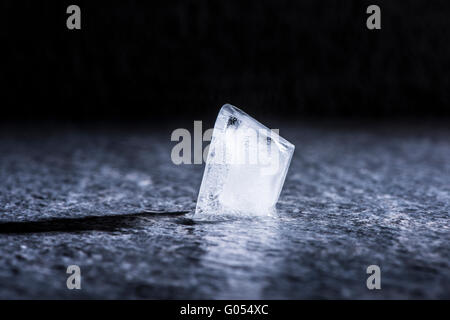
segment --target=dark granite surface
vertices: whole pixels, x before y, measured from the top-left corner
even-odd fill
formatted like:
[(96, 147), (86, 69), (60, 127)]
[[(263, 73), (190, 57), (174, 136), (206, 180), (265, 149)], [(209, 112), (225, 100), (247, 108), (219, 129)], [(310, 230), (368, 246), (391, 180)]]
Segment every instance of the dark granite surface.
[[(170, 160), (172, 126), (165, 129), (90, 129), (82, 128), (34, 129), (6, 126), (0, 131), (0, 298), (243, 298), (247, 299), (348, 298), (450, 298), (450, 130), (443, 125), (384, 125), (356, 126), (346, 125), (329, 127), (303, 123), (281, 129), (281, 134), (296, 145), (296, 152), (280, 199), (277, 216), (270, 218), (231, 218), (214, 221), (199, 221), (182, 212), (194, 209), (202, 174), (201, 165), (174, 166)], [(382, 274), (382, 290), (370, 292), (366, 287), (366, 267), (373, 264), (380, 265)], [(82, 290), (66, 289), (66, 267), (73, 264), (80, 265), (82, 274)]]

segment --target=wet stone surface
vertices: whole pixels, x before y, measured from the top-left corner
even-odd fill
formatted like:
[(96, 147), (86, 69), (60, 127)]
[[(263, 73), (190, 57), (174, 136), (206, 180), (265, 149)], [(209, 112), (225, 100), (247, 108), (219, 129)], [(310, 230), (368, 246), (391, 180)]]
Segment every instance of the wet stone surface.
[[(182, 212), (194, 210), (203, 171), (202, 165), (173, 165), (170, 160), (170, 130), (50, 129), (2, 128), (0, 137), (0, 298), (231, 298), (238, 299), (359, 298), (450, 298), (450, 131), (443, 126), (361, 126), (352, 130), (349, 126), (332, 127), (297, 124), (281, 130), (281, 134), (297, 146), (279, 203), (277, 216), (268, 218), (226, 218), (209, 221), (199, 221)], [(382, 289), (371, 291), (366, 288), (366, 267), (373, 264), (380, 265)], [(81, 266), (82, 290), (67, 290), (66, 267), (73, 264)]]

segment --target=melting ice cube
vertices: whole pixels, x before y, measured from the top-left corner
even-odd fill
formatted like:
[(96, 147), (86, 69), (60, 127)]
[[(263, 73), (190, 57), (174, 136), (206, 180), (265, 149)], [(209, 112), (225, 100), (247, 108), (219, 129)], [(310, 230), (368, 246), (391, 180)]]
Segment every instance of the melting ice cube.
[(286, 177), (295, 146), (283, 138), (274, 130), (269, 129), (236, 107), (226, 104), (221, 109), (216, 120), (196, 207), (195, 214), (219, 214), (223, 213), (257, 215), (268, 215), (274, 210)]

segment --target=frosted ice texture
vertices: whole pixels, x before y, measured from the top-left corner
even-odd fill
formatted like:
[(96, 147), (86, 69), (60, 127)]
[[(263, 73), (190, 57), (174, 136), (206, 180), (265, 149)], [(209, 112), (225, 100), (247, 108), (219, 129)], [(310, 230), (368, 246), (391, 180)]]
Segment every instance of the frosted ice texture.
[(256, 215), (268, 215), (274, 210), (283, 186), (295, 146), (236, 107), (226, 104), (221, 109), (216, 120), (196, 207), (195, 214), (233, 214)]

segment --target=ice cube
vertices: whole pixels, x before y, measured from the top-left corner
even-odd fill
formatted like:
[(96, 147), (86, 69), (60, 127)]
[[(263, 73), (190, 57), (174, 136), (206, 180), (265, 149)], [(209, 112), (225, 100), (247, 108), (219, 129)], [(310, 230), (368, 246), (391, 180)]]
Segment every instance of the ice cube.
[(216, 120), (206, 162), (203, 178), (198, 197), (195, 214), (223, 214), (268, 215), (273, 211), (280, 195), (295, 147), (295, 146), (280, 136), (275, 130), (271, 130), (254, 119), (241, 110), (227, 103), (221, 109)]

